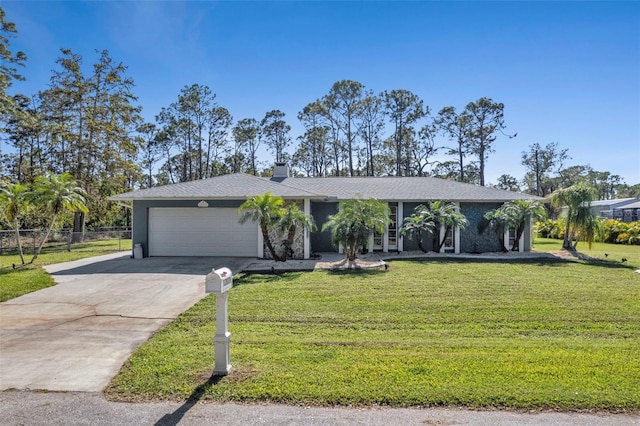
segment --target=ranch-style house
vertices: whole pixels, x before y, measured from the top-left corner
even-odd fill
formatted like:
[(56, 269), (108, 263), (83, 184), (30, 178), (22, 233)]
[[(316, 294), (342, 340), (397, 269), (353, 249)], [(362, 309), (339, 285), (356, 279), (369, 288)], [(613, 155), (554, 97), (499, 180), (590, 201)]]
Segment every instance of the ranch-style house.
[[(457, 210), (466, 216), (470, 225), (464, 229), (454, 229), (447, 233), (442, 251), (454, 253), (474, 253), (498, 251), (502, 248), (494, 233), (479, 226), (486, 212), (499, 207), (505, 202), (519, 199), (544, 201), (532, 195), (429, 177), (330, 177), (310, 178), (290, 177), (288, 164), (276, 163), (273, 178), (261, 177), (240, 173), (140, 190), (113, 196), (110, 200), (132, 203), (132, 243), (142, 245), (144, 256), (229, 256), (261, 258), (268, 254), (258, 225), (250, 222), (240, 225), (238, 207), (249, 197), (269, 192), (290, 202), (295, 202), (315, 219), (319, 230), (299, 232), (296, 244), (296, 257), (307, 259), (317, 253), (338, 251), (332, 244), (330, 234), (321, 231), (322, 225), (330, 215), (336, 213), (339, 200), (373, 198), (388, 203), (390, 210), (390, 222), (384, 235), (371, 235), (368, 249), (372, 251), (397, 252), (417, 250), (417, 242), (401, 235), (400, 231), (404, 218), (412, 214), (416, 206), (427, 201), (444, 200), (455, 203)], [(520, 243), (519, 251), (529, 251), (531, 247), (531, 224), (528, 224)], [(434, 237), (424, 237), (424, 249), (434, 250)], [(506, 247), (514, 235), (514, 230), (506, 230), (504, 237)], [(438, 237), (442, 238), (447, 230), (441, 229)]]

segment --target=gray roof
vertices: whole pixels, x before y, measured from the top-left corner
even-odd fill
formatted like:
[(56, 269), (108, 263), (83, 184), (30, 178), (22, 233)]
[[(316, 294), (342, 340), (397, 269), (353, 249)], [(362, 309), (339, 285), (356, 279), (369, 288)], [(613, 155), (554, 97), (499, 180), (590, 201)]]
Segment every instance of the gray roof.
[(614, 208), (616, 210), (638, 209), (640, 208), (640, 200), (637, 201), (632, 203), (625, 204)]
[(428, 200), (471, 201), (506, 201), (518, 199), (544, 200), (537, 196), (470, 184), (430, 177), (328, 177), (324, 178), (288, 178), (281, 181), (285, 184), (316, 193), (325, 194), (340, 200), (358, 198), (374, 198), (389, 201), (414, 201), (418, 202)]
[(245, 199), (249, 196), (262, 194), (267, 192), (290, 199), (340, 200), (358, 198), (374, 198), (387, 201), (412, 201), (419, 202), (427, 200), (471, 201), (485, 202), (496, 201), (500, 202), (519, 199), (544, 200), (538, 196), (429, 177), (343, 177), (270, 179), (239, 173), (200, 180), (140, 190), (114, 196), (109, 199), (117, 201), (175, 199)]
[(637, 198), (624, 198), (620, 199), (616, 199), (604, 200), (592, 201), (590, 204), (591, 207), (608, 207), (610, 206), (614, 208), (624, 206), (627, 204), (636, 202), (640, 200)]
[(292, 199), (303, 198), (326, 198), (321, 195), (316, 194), (297, 188), (282, 184), (266, 179), (242, 173), (237, 173), (199, 180), (156, 187), (130, 192), (110, 197), (108, 198), (115, 201), (148, 200), (179, 199), (241, 199), (270, 192), (274, 195)]

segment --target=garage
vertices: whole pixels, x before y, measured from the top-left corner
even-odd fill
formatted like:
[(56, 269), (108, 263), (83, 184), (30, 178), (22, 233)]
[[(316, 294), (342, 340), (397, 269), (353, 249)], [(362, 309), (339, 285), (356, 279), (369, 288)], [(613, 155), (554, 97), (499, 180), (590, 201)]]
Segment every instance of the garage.
[(239, 216), (236, 208), (190, 208), (157, 207), (148, 209), (149, 256), (225, 256), (256, 257), (258, 252), (258, 229), (255, 223), (249, 222), (243, 225), (238, 222)]

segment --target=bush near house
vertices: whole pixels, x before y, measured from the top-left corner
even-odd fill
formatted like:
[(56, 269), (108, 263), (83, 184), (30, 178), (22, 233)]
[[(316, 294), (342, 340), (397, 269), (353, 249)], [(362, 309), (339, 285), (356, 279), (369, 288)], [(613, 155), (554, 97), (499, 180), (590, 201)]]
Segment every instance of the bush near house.
[[(595, 241), (613, 244), (621, 244), (640, 245), (640, 222), (632, 222), (628, 223), (619, 221), (614, 219), (607, 219), (602, 221), (600, 233), (596, 237)], [(546, 219), (548, 220), (536, 222), (535, 230), (538, 236), (542, 238), (563, 239), (564, 235), (564, 228), (562, 219)]]

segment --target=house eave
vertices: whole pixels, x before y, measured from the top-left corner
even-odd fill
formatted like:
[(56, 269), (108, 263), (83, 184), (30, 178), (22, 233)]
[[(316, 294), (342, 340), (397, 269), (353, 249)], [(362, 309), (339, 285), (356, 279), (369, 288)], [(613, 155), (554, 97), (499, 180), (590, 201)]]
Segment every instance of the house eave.
[[(110, 201), (118, 202), (147, 201), (196, 201), (201, 200), (224, 201), (244, 201), (249, 197), (262, 194), (250, 194), (252, 195), (234, 196), (228, 196), (224, 197), (216, 196), (208, 196), (178, 197), (172, 196), (162, 197), (158, 196), (150, 197), (127, 197), (119, 195), (106, 198)], [(322, 196), (282, 196), (286, 200), (302, 200), (307, 199), (325, 201), (330, 197)]]

